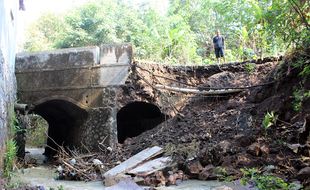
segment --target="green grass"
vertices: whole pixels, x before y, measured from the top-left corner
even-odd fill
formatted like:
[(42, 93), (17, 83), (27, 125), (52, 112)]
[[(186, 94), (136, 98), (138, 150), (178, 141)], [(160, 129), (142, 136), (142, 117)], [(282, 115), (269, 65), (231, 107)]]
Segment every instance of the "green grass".
[(40, 116), (38, 115), (31, 115), (30, 117), (31, 121), (31, 125), (27, 131), (26, 136), (26, 147), (40, 147), (44, 146), (47, 142), (48, 124), (46, 120)]

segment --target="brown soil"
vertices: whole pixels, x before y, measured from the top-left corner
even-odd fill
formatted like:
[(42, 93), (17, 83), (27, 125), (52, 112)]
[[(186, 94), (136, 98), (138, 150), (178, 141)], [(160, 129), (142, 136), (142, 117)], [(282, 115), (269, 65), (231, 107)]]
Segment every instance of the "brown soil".
[[(249, 63), (237, 64), (238, 69), (233, 69), (226, 65), (219, 65), (223, 71), (218, 71), (200, 75), (197, 68), (197, 73), (180, 71), (174, 72), (162, 66), (150, 66), (143, 64), (137, 64), (150, 70), (154, 73), (161, 75), (205, 87), (243, 87), (269, 83), (281, 79), (277, 82), (247, 89), (239, 93), (214, 97), (199, 95), (195, 96), (163, 91), (170, 97), (169, 101), (179, 109), (176, 115), (165, 122), (152, 129), (147, 131), (136, 137), (127, 139), (123, 144), (118, 144), (115, 150), (122, 152), (121, 157), (125, 159), (148, 147), (157, 145), (166, 149), (166, 155), (171, 155), (178, 164), (178, 168), (184, 171), (192, 178), (199, 178), (204, 180), (213, 179), (212, 175), (203, 178), (202, 169), (210, 164), (214, 167), (223, 167), (237, 178), (241, 176), (240, 168), (256, 168), (264, 172), (265, 167), (271, 165), (275, 167), (272, 173), (288, 182), (298, 180), (307, 185), (308, 177), (304, 177), (298, 174), (303, 168), (307, 168), (310, 163), (309, 155), (310, 151), (308, 146), (300, 147), (295, 154), (288, 146), (292, 144), (307, 145), (310, 125), (310, 99), (304, 100), (303, 105), (303, 111), (295, 111), (292, 104), (294, 87), (301, 87), (302, 76), (297, 75), (302, 71), (298, 68), (292, 69), (285, 60), (279, 61), (275, 59), (267, 59), (256, 64), (252, 73), (240, 67)], [(144, 94), (148, 91), (142, 89), (151, 88), (154, 94), (147, 93), (148, 99), (156, 99), (152, 102), (162, 107), (169, 107), (160, 102), (158, 93), (142, 81), (141, 76), (131, 77), (132, 82), (140, 85), (139, 89), (132, 84), (131, 88)], [(261, 124), (268, 110), (278, 116), (278, 120), (267, 129)], [(140, 74), (154, 86), (159, 83), (178, 86), (180, 84), (173, 84), (145, 73), (139, 70)], [(201, 164), (200, 175), (191, 175), (190, 171), (186, 171), (187, 165), (197, 161)], [(308, 78), (303, 88), (310, 90), (309, 78)], [(173, 110), (162, 110), (173, 116)]]

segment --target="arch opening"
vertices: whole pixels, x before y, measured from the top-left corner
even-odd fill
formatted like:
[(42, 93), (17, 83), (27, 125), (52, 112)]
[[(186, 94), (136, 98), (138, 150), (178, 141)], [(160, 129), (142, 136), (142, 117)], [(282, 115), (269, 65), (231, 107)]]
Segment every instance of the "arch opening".
[(72, 148), (74, 146), (80, 146), (80, 137), (82, 133), (82, 127), (86, 120), (88, 115), (87, 111), (79, 107), (74, 104), (67, 101), (61, 100), (49, 100), (37, 106), (33, 109), (33, 113), (37, 114), (43, 117), (47, 122), (49, 126), (48, 129), (48, 136), (51, 137), (47, 139), (47, 145), (48, 145), (45, 149), (45, 155), (50, 156), (56, 153), (51, 148), (58, 150), (57, 145), (52, 141), (54, 141), (59, 145), (66, 147)]
[(166, 117), (165, 114), (161, 113), (160, 109), (155, 105), (149, 103), (141, 102), (132, 102), (124, 107), (120, 109), (120, 110), (117, 114), (117, 131), (118, 141), (119, 143), (123, 143), (126, 139), (127, 138), (135, 137), (139, 135), (148, 130), (152, 129), (161, 123), (164, 122)]

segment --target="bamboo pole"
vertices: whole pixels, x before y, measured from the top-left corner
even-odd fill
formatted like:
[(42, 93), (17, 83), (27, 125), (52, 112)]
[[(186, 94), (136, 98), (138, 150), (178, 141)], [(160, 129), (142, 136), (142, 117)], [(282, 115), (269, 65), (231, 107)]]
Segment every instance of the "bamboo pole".
[(184, 93), (201, 94), (208, 94), (212, 95), (219, 94), (227, 94), (231, 93), (240, 92), (244, 90), (245, 89), (230, 89), (214, 90), (207, 90), (209, 91), (204, 90), (192, 89), (182, 88), (176, 87), (172, 87), (161, 85), (156, 85), (157, 88), (164, 89), (171, 91), (175, 91)]

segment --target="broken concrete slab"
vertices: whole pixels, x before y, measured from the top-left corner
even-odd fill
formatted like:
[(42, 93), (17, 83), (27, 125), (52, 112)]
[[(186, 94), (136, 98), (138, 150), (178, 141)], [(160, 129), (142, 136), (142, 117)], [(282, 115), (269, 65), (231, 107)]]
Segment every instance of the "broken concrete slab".
[(148, 148), (135, 155), (124, 162), (108, 171), (104, 174), (104, 177), (111, 175), (111, 176), (123, 173), (123, 174), (126, 173), (136, 167), (147, 162), (148, 161), (152, 158), (153, 158), (163, 153), (163, 149), (157, 146), (155, 146), (151, 148)]
[(170, 157), (161, 157), (148, 162), (129, 171), (128, 174), (132, 174), (137, 175), (142, 172), (148, 174), (154, 173), (154, 172), (164, 168), (172, 161)]
[(104, 189), (107, 190), (144, 190), (140, 187), (134, 182), (130, 179), (126, 179), (117, 184), (113, 186), (106, 188)]

